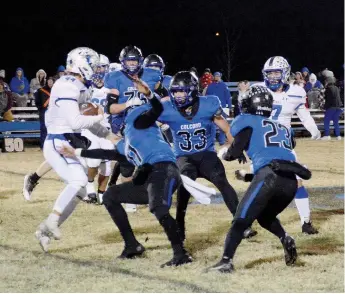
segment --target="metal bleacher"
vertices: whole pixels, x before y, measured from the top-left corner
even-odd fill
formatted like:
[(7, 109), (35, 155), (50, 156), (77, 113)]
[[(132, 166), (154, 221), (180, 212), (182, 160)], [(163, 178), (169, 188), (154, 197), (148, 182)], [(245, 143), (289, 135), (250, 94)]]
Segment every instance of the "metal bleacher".
[(13, 112), (14, 122), (0, 122), (0, 139), (5, 138), (26, 138), (24, 139), (33, 138), (40, 138), (40, 127), (38, 111), (37, 107), (12, 107), (11, 111)]
[[(38, 111), (36, 107), (12, 107), (12, 111), (14, 118), (14, 122), (0, 122), (0, 139), (7, 138), (18, 138), (29, 139), (31, 138), (36, 139), (40, 137), (40, 127), (39, 120)], [(311, 109), (310, 112), (316, 123), (318, 127), (322, 132), (323, 126), (324, 110)], [(307, 132), (297, 115), (294, 115), (292, 119), (292, 126), (295, 132), (301, 134)], [(237, 82), (230, 82), (226, 83), (229, 88), (231, 92), (237, 91)], [(344, 130), (344, 114), (343, 112), (340, 122), (340, 126), (342, 130)], [(253, 81), (249, 83), (251, 84), (258, 83)], [(230, 122), (233, 119), (229, 119)], [(333, 127), (331, 125), (331, 130)]]

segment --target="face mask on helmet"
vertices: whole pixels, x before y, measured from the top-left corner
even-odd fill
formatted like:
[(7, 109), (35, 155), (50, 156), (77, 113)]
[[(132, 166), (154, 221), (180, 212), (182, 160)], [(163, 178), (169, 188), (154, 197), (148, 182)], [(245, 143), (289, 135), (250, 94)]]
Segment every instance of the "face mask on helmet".
[(143, 59), (142, 54), (139, 48), (135, 47), (126, 47), (121, 51), (119, 60), (120, 60), (122, 67), (123, 70), (128, 73), (134, 75), (132, 74), (137, 74), (142, 68), (143, 63)]
[(282, 71), (280, 70), (272, 70), (274, 71), (268, 70), (270, 71), (264, 71), (264, 77), (266, 86), (273, 91), (275, 91), (279, 89), (284, 84), (282, 81)]
[(192, 90), (188, 87), (179, 87), (181, 88), (175, 87), (177, 88), (170, 88), (170, 93), (172, 100), (178, 108), (181, 108), (186, 107), (192, 104), (193, 100), (193, 90)]
[(100, 73), (95, 73), (92, 77), (92, 86), (98, 88), (102, 88), (104, 85), (104, 74)]
[(270, 58), (266, 61), (266, 62), (262, 71), (265, 83), (268, 88), (273, 91), (276, 91), (286, 83), (287, 85), (290, 74), (290, 66), (285, 58), (284, 58), (280, 56), (275, 56)]
[(178, 108), (186, 107), (193, 104), (194, 99), (196, 99), (198, 95), (198, 80), (196, 76), (192, 73), (187, 71), (181, 71), (176, 74), (172, 79), (170, 83), (169, 90), (170, 95), (173, 102)]
[(155, 54), (150, 54), (152, 55), (147, 56), (144, 61), (143, 66), (147, 68), (152, 68), (158, 70), (163, 74), (164, 73), (165, 65), (164, 61), (163, 60), (159, 55)]

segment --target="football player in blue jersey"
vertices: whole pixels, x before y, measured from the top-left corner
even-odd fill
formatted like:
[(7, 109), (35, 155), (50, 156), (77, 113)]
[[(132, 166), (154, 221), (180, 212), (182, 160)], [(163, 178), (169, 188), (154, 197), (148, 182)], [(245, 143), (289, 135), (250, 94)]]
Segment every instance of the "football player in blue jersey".
[(121, 51), (119, 59), (123, 68), (118, 71), (111, 72), (105, 76), (105, 87), (108, 88), (110, 92), (107, 96), (107, 101), (106, 110), (111, 116), (110, 122), (114, 133), (117, 134), (120, 130), (123, 124), (127, 108), (133, 106), (140, 105), (147, 102), (146, 97), (140, 93), (133, 83), (133, 78), (139, 78), (145, 82), (149, 87), (152, 92), (160, 81), (161, 75), (160, 71), (148, 68), (143, 68), (143, 63), (144, 59), (141, 50), (135, 46), (127, 46)]
[(181, 177), (176, 163), (176, 158), (168, 143), (165, 142), (157, 125), (156, 120), (164, 109), (155, 94), (141, 80), (135, 79), (135, 88), (147, 97), (150, 103), (137, 107), (130, 108), (125, 116), (124, 139), (124, 145), (118, 146), (116, 150), (104, 150), (100, 149), (88, 150), (74, 150), (65, 146), (62, 153), (68, 156), (79, 156), (93, 158), (99, 158), (115, 160), (120, 160), (124, 157), (120, 153), (122, 148), (128, 161), (138, 167), (132, 181), (109, 187), (103, 196), (103, 203), (120, 231), (125, 243), (125, 247), (119, 258), (132, 258), (143, 254), (145, 247), (139, 243), (135, 237), (128, 220), (127, 215), (121, 204), (124, 203), (149, 204), (150, 209), (164, 229), (173, 249), (173, 258), (161, 266), (177, 266), (192, 262), (192, 258), (185, 249), (175, 220), (169, 213), (173, 193), (181, 185)]
[(233, 258), (236, 250), (243, 238), (243, 233), (256, 219), (261, 226), (279, 238), (284, 248), (286, 265), (293, 265), (297, 258), (297, 253), (294, 239), (287, 234), (277, 217), (293, 200), (297, 189), (296, 174), (304, 179), (308, 179), (312, 176), (309, 170), (297, 163), (293, 150), (295, 144), (289, 129), (280, 123), (269, 119), (272, 110), (273, 100), (272, 95), (266, 87), (258, 86), (252, 86), (241, 102), (242, 115), (237, 116), (231, 124), (231, 132), (234, 138), (232, 145), (223, 156), (224, 160), (231, 161), (241, 157), (244, 149), (253, 162), (253, 177), (250, 185), (239, 205), (230, 230), (227, 234), (223, 256), (220, 262), (208, 269), (223, 272), (230, 272), (234, 271)]
[[(159, 55), (155, 54), (150, 54), (145, 58), (144, 63), (144, 68), (149, 68), (159, 70), (161, 73), (161, 79), (159, 83), (155, 88), (155, 93), (157, 93), (161, 98), (161, 102), (165, 101), (170, 100), (168, 89), (172, 78), (171, 76), (164, 75), (165, 65), (164, 61), (163, 60)], [(171, 131), (168, 125), (163, 123), (160, 127), (164, 137), (167, 142), (172, 143), (173, 141)]]
[[(157, 87), (161, 78), (161, 72), (157, 70), (149, 68), (143, 68), (143, 63), (144, 59), (141, 50), (135, 46), (126, 46), (121, 52), (119, 58), (122, 68), (118, 71), (113, 71), (106, 75), (105, 80), (105, 87), (110, 91), (107, 96), (106, 112), (110, 114), (109, 121), (112, 130), (114, 134), (119, 134), (124, 122), (127, 107), (130, 107), (140, 105), (147, 102), (146, 97), (136, 89), (133, 79), (135, 78), (139, 78), (147, 84), (152, 92)], [(110, 183), (114, 183), (116, 180), (116, 175), (120, 172), (123, 177), (123, 181), (130, 180), (130, 177), (125, 177), (130, 175), (131, 168), (123, 167), (125, 173), (121, 173), (121, 166), (117, 163), (112, 174)], [(132, 205), (126, 205), (126, 209), (129, 211), (136, 211), (136, 207)]]
[[(173, 76), (169, 89), (172, 101), (163, 102), (164, 110), (158, 120), (163, 123), (168, 124), (172, 132), (174, 147), (174, 151), (177, 158), (177, 164), (182, 175), (184, 175), (194, 180), (201, 177), (206, 179), (215, 185), (221, 193), (225, 203), (234, 216), (238, 203), (238, 198), (236, 193), (232, 186), (228, 182), (223, 164), (217, 156), (215, 149), (216, 124), (225, 133), (230, 143), (233, 139), (230, 133), (229, 123), (223, 118), (221, 105), (217, 96), (199, 96), (198, 92), (199, 86), (198, 79), (193, 72), (186, 71), (182, 71)], [(177, 197), (177, 206), (176, 219), (183, 238), (185, 240), (185, 216), (188, 203), (191, 195), (182, 185), (178, 190)], [(245, 237), (249, 237), (253, 236), (257, 233), (249, 228), (245, 233)], [(244, 154), (241, 160), (245, 160)]]

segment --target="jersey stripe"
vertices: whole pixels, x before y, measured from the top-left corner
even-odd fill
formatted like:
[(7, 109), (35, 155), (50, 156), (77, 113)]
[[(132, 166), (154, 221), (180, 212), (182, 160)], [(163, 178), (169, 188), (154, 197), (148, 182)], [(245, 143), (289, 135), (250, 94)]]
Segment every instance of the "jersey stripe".
[(300, 106), (304, 105), (304, 103), (300, 103), (295, 109), (296, 111)]
[(295, 95), (288, 95), (288, 97), (299, 98), (303, 98), (303, 96)]

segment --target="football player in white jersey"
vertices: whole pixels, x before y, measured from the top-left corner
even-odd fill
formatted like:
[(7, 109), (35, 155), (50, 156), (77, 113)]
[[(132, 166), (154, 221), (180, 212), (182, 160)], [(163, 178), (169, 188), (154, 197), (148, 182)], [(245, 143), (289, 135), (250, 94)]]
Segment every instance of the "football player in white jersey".
[(67, 57), (67, 70), (69, 74), (62, 77), (52, 87), (48, 112), (47, 117), (49, 122), (48, 129), (48, 135), (43, 147), (44, 157), (55, 171), (64, 181), (67, 184), (58, 197), (51, 212), (46, 220), (41, 223), (36, 233), (36, 238), (38, 239), (43, 250), (47, 251), (51, 236), (55, 239), (60, 239), (61, 235), (59, 227), (69, 216), (73, 211), (77, 203), (77, 195), (82, 197), (86, 194), (87, 177), (84, 162), (79, 158), (66, 158), (57, 151), (65, 145), (88, 147), (89, 143), (87, 139), (81, 136), (80, 131), (82, 129), (91, 127), (103, 119), (103, 112), (102, 108), (98, 108), (98, 115), (94, 116), (85, 116), (80, 114), (79, 105), (82, 94), (91, 83), (91, 78), (95, 69), (99, 62), (99, 55), (93, 50), (86, 47), (80, 47), (71, 51)]
[[(98, 159), (86, 159), (88, 170), (87, 199), (86, 197), (85, 202), (102, 204), (103, 200), (103, 195), (106, 189), (111, 171), (111, 161)], [(92, 78), (91, 102), (98, 105), (104, 109), (107, 93), (110, 91), (104, 87), (104, 78), (109, 70), (109, 59), (104, 55), (100, 54), (100, 61), (95, 73)], [(88, 138), (91, 142), (89, 149), (114, 149), (114, 146), (112, 142), (104, 138), (94, 135), (90, 130), (86, 129), (82, 131), (82, 135)], [(105, 127), (110, 129), (110, 126), (108, 122), (107, 115), (104, 115), (104, 120), (100, 123)], [(94, 179), (98, 173), (98, 189), (96, 193), (94, 183)]]
[[(291, 120), (293, 115), (297, 114), (305, 128), (311, 133), (312, 139), (320, 139), (321, 135), (306, 105), (306, 93), (304, 89), (298, 85), (290, 85), (288, 81), (290, 74), (290, 66), (286, 59), (280, 56), (275, 56), (268, 59), (264, 65), (262, 72), (263, 73), (264, 81), (263, 85), (267, 87), (271, 91), (274, 100), (272, 113), (270, 118), (278, 121), (287, 128), (291, 129)], [(295, 201), (301, 220), (302, 226), (302, 232), (309, 234), (316, 234), (319, 232), (311, 225), (310, 215), (310, 211), (308, 193), (306, 189), (303, 185), (302, 180), (298, 178), (298, 189), (296, 194)]]

